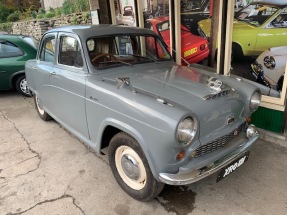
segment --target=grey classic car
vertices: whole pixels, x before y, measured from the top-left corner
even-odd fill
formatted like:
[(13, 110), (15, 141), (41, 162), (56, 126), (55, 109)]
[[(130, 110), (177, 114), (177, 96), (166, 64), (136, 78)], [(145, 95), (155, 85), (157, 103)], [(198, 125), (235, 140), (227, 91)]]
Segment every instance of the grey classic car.
[(111, 169), (118, 184), (133, 198), (143, 201), (150, 200), (160, 193), (165, 184), (178, 185), (190, 184), (219, 171), (217, 180), (224, 178), (247, 161), (250, 149), (259, 136), (255, 126), (248, 124), (246, 119), (258, 108), (261, 97), (260, 91), (253, 86), (239, 79), (227, 77), (208, 71), (207, 67), (196, 65), (189, 67), (180, 66), (174, 63), (162, 39), (150, 30), (125, 26), (100, 25), (96, 26), (71, 26), (50, 30), (43, 35), (36, 59), (26, 62), (26, 75), (29, 88), (33, 93), (37, 112), (43, 120), (54, 119), (92, 148), (98, 153), (107, 153)]

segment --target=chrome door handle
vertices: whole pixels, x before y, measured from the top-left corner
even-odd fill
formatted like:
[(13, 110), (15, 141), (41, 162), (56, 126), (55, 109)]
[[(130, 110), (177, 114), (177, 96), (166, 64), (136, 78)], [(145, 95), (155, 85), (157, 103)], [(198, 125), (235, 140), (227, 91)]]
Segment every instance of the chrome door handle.
[(50, 72), (50, 76), (52, 76), (56, 75), (56, 72)]
[(33, 70), (37, 70), (37, 67), (32, 67)]

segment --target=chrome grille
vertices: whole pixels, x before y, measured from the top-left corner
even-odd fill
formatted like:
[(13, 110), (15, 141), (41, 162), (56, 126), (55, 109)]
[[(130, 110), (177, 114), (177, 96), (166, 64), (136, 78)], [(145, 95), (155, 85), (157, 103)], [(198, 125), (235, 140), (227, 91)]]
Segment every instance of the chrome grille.
[(228, 134), (217, 139), (207, 144), (196, 149), (195, 153), (193, 152), (191, 156), (193, 158), (199, 157), (214, 151), (219, 149), (225, 146), (233, 140), (237, 135), (235, 135), (235, 132), (238, 132), (238, 134), (243, 131), (245, 127), (245, 123), (239, 126), (239, 127)]

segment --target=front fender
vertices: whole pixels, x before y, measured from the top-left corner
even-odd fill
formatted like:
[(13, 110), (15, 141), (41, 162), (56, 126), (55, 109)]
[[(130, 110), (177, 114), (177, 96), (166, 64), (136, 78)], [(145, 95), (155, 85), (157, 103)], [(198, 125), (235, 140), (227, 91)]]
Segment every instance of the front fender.
[(158, 175), (158, 171), (156, 169), (155, 161), (151, 158), (149, 148), (148, 148), (144, 138), (135, 128), (123, 122), (113, 118), (106, 118), (101, 124), (99, 130), (99, 134), (96, 141), (99, 144), (96, 144), (95, 149), (99, 153), (101, 149), (101, 144), (105, 128), (109, 126), (112, 126), (128, 134), (134, 138), (139, 144), (143, 151), (148, 161), (149, 165), (150, 168), (153, 174), (157, 179)]

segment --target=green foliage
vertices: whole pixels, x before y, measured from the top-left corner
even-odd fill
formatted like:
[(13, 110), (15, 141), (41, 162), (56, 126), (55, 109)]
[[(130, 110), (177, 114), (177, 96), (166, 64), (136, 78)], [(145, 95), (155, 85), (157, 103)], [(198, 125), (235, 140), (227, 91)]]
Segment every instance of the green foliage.
[(55, 15), (56, 17), (60, 17), (62, 13), (61, 8), (56, 8), (55, 11)]
[(51, 13), (55, 13), (55, 9), (51, 7), (49, 9), (50, 14)]
[(12, 27), (13, 23), (11, 22), (7, 22), (5, 23), (1, 23), (0, 26), (0, 31), (5, 31), (3, 32), (11, 33), (12, 31)]
[(37, 12), (36, 11), (32, 11), (31, 13), (31, 17), (34, 19), (38, 18), (37, 17)]
[(8, 8), (2, 3), (0, 1), (0, 12), (1, 10), (0, 15), (0, 23), (3, 23), (7, 21), (7, 18), (9, 15), (10, 14), (13, 12), (14, 12), (14, 11)]
[(78, 24), (78, 21), (77, 16), (74, 15), (71, 19), (71, 24), (76, 25)]
[(38, 14), (36, 18), (38, 19), (42, 19), (45, 18), (45, 14)]
[(54, 12), (50, 12), (45, 14), (45, 18), (50, 18), (55, 17), (55, 13)]
[(15, 13), (12, 13), (7, 17), (7, 21), (10, 22), (14, 22), (19, 20), (20, 18), (19, 13), (17, 12), (13, 12)]
[(64, 15), (78, 12), (88, 11), (89, 9), (89, 1), (87, 0), (65, 0), (64, 4), (63, 2), (62, 12)]
[(39, 14), (45, 14), (46, 13), (45, 9), (41, 8), (39, 8), (38, 13)]
[(84, 14), (84, 19), (87, 20), (89, 19), (91, 15), (90, 12), (88, 12)]

